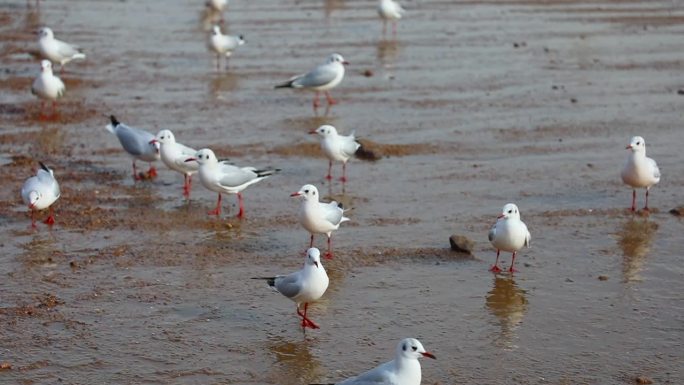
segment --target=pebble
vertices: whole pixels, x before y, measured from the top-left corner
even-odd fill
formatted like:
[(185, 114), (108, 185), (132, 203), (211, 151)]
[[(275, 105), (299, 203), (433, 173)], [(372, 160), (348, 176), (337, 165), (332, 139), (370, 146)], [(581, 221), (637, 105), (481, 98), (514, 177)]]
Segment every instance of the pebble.
[(472, 253), (475, 243), (470, 239), (464, 236), (456, 234), (453, 234), (449, 239), (452, 250), (457, 252), (466, 253), (470, 255), (474, 255)]
[(605, 275), (602, 275), (598, 276), (598, 279), (601, 281), (605, 281), (609, 279), (609, 277)]
[(679, 217), (684, 216), (684, 206), (680, 206), (675, 208), (674, 208), (669, 211), (672, 214)]
[(653, 384), (653, 380), (650, 379), (650, 378), (643, 376), (639, 376), (635, 378), (635, 382), (638, 384)]

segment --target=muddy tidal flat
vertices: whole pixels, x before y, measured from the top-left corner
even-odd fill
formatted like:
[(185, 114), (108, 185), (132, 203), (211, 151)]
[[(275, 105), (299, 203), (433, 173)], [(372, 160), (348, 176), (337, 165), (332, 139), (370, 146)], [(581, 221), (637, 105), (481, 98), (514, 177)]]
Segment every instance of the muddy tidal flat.
[[(669, 210), (684, 205), (684, 3), (676, 1), (588, 0), (401, 1), (407, 12), (396, 33), (383, 35), (374, 0), (231, 0), (222, 28), (247, 40), (220, 71), (205, 44), (214, 16), (204, 13), (203, 0), (159, 0), (131, 1), (3, 0), (0, 4), (0, 299), (0, 384), (300, 384), (336, 382), (391, 359), (398, 340), (416, 336), (438, 360), (422, 360), (423, 385), (684, 384), (684, 222)], [(216, 194), (203, 188), (195, 175), (190, 201), (182, 197), (182, 176), (157, 163), (159, 177), (138, 182), (131, 177), (131, 159), (105, 127), (110, 113), (127, 124), (154, 132), (171, 129), (179, 142), (197, 148), (208, 147), (239, 165), (272, 166), (282, 172), (244, 190), (246, 219), (238, 220), (235, 195), (224, 195), (221, 217), (206, 216), (216, 203)], [(322, 299), (309, 307), (309, 316), (322, 327), (302, 333), (293, 302), (251, 278), (299, 270), (310, 236), (296, 221), (300, 202), (289, 195), (308, 183), (317, 185), (324, 199), (342, 201), (351, 220), (333, 234), (335, 259), (323, 261), (332, 282)], [(40, 103), (29, 91), (39, 68), (35, 31), (42, 26), (52, 27), (56, 37), (83, 47), (88, 59), (69, 63), (61, 76), (68, 89), (53, 118), (41, 118)], [(516, 202), (532, 236), (531, 247), (518, 253), (516, 274), (488, 272), (496, 253), (487, 239), (488, 231), (507, 202)], [(340, 103), (313, 110), (311, 93), (272, 89), (275, 85), (318, 64), (335, 51), (350, 62), (344, 81), (331, 93)], [(663, 176), (649, 196), (650, 212), (630, 213), (631, 191), (619, 178), (631, 136), (644, 136), (648, 155), (657, 161)], [(328, 164), (310, 130), (329, 123), (345, 134), (354, 129), (373, 153), (372, 159), (351, 159), (347, 183), (325, 177)], [(35, 230), (19, 194), (23, 181), (35, 172), (39, 160), (53, 168), (62, 188), (52, 228), (40, 222)], [(450, 251), (449, 236), (456, 233), (475, 241), (472, 256)], [(501, 253), (504, 268), (510, 265), (510, 253)], [(315, 245), (325, 249), (325, 237), (318, 236)]]

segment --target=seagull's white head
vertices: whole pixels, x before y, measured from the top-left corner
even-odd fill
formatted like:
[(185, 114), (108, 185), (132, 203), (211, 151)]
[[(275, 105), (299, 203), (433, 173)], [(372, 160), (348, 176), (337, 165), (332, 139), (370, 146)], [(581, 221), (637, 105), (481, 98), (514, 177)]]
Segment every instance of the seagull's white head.
[(502, 212), (503, 213), (498, 216), (499, 219), (503, 218), (504, 219), (519, 219), (520, 217), (519, 211), (517, 206), (516, 205), (512, 203), (508, 203), (503, 207)]
[(633, 138), (632, 136), (630, 143), (626, 148), (626, 149), (630, 149), (634, 152), (645, 152), (645, 142), (643, 138), (643, 137), (638, 136), (634, 136)]
[(187, 158), (185, 162), (197, 161), (201, 165), (212, 163), (216, 163), (217, 159), (213, 151), (207, 148), (197, 151), (195, 157)]
[(150, 143), (155, 143), (170, 144), (175, 143), (175, 138), (173, 134), (170, 130), (163, 130), (159, 131), (155, 138), (150, 141)]
[(28, 208), (32, 210), (41, 198), (42, 194), (34, 190), (29, 192), (29, 201)]
[(50, 28), (46, 27), (44, 27), (38, 30), (38, 34), (39, 38), (53, 38), (54, 36), (53, 32)]
[(329, 63), (340, 63), (344, 65), (349, 65), (349, 61), (348, 63), (340, 54), (334, 53), (328, 57), (326, 62)]
[(396, 350), (396, 354), (397, 358), (412, 359), (418, 359), (422, 357), (426, 357), (436, 359), (436, 358), (433, 354), (426, 351), (420, 341), (414, 338), (405, 338), (398, 343)]
[(335, 127), (331, 125), (323, 125), (321, 126), (315, 130), (310, 131), (309, 134), (317, 134), (323, 137), (325, 137), (337, 134), (337, 131)]
[(52, 63), (48, 60), (42, 60), (41, 63), (41, 72), (52, 73)]
[(314, 200), (318, 201), (318, 191), (316, 187), (312, 185), (308, 184), (303, 186), (302, 186), (300, 190), (297, 192), (291, 194), (290, 196), (293, 197), (302, 197), (306, 200)]
[(212, 29), (213, 29), (213, 35), (221, 35), (221, 33), (220, 26), (218, 25), (214, 25)]
[(307, 257), (305, 264), (308, 265), (312, 265), (316, 267), (317, 268), (322, 268), (322, 266), (320, 258), (320, 252), (318, 248), (312, 247), (307, 250)]

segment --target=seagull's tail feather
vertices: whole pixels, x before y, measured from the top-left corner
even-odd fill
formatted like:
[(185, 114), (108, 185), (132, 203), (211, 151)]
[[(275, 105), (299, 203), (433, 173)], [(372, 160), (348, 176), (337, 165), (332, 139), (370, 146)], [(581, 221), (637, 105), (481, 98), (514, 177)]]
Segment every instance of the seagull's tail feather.
[(343, 216), (340, 221), (339, 223), (344, 223), (342, 222), (350, 221), (350, 218), (345, 217)]
[(46, 172), (51, 172), (51, 170), (41, 161), (39, 161), (39, 164), (43, 170), (48, 171)]
[(281, 171), (280, 169), (272, 169), (268, 168), (270, 169), (262, 169), (254, 170), (258, 177), (267, 177), (271, 175), (275, 174)]
[(292, 88), (293, 82), (295, 80), (289, 80), (286, 82), (282, 83), (275, 86), (274, 89), (285, 88)]
[(115, 134), (115, 127), (119, 125), (120, 123), (115, 117), (114, 115), (109, 115), (109, 118), (111, 123), (106, 126), (106, 129), (110, 132), (114, 134)]
[(275, 281), (276, 277), (253, 277), (250, 279), (265, 280), (266, 280), (267, 284), (272, 287), (276, 286), (275, 285)]

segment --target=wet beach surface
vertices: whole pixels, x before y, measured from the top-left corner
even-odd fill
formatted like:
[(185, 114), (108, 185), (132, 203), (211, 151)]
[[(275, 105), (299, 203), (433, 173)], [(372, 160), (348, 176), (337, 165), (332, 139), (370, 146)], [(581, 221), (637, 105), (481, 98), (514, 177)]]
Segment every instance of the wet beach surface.
[[(416, 336), (438, 360), (423, 360), (423, 384), (630, 384), (643, 375), (658, 384), (684, 383), (683, 222), (668, 211), (684, 203), (681, 147), (684, 77), (684, 5), (670, 1), (405, 1), (408, 14), (395, 37), (383, 36), (373, 1), (233, 1), (225, 16), (229, 33), (243, 33), (248, 43), (234, 53), (228, 70), (217, 73), (204, 41), (210, 24), (202, 21), (202, 1), (43, 1), (39, 9), (19, 0), (0, 3), (0, 118), (0, 233), (0, 336), (0, 361), (12, 366), (0, 372), (0, 382), (30, 384), (148, 383), (301, 384), (341, 380), (390, 359), (398, 339)], [(240, 165), (275, 166), (283, 172), (245, 190), (246, 220), (236, 220), (236, 197), (224, 196), (224, 215), (219, 219), (205, 215), (217, 199), (195, 179), (191, 201), (182, 200), (182, 177), (158, 163), (159, 178), (135, 183), (130, 174), (130, 159), (105, 127), (109, 113), (122, 122), (154, 132), (169, 128), (182, 143), (198, 148), (207, 146)], [(294, 304), (250, 277), (286, 273), (300, 268), (309, 237), (295, 219), (300, 203), (288, 196), (306, 183), (315, 183), (326, 197), (344, 201), (350, 218), (333, 237), (337, 258), (324, 262), (332, 281), (328, 292), (309, 312), (322, 329), (301, 333)], [(52, 27), (57, 38), (83, 46), (88, 61), (70, 63), (62, 76), (68, 90), (53, 121), (39, 121), (39, 104), (28, 90), (39, 69), (34, 32), (43, 24)], [(344, 133), (354, 130), (383, 156), (377, 161), (351, 160), (346, 184), (324, 181), (327, 164), (309, 130), (330, 123)], [(516, 275), (488, 273), (495, 256), (486, 233), (506, 202), (516, 202), (532, 235), (532, 247), (519, 253)], [(332, 93), (341, 103), (313, 114), (310, 93), (273, 89), (273, 85), (313, 66), (335, 51), (351, 62), (345, 80)], [(651, 214), (628, 212), (632, 191), (619, 180), (627, 143), (632, 135), (643, 136), (664, 177), (650, 192)], [(62, 189), (52, 230), (40, 223), (34, 231), (18, 191), (40, 160), (54, 169)], [(475, 240), (474, 257), (450, 252), (448, 238), (454, 232)], [(506, 267), (511, 255), (501, 254)]]

